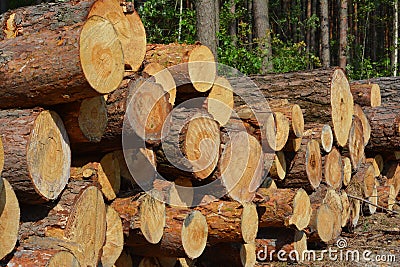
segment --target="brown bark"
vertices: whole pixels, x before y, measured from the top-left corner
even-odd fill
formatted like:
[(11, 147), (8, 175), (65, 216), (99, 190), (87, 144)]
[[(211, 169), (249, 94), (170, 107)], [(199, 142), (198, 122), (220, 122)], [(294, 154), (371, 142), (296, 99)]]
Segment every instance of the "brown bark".
[(2, 177), (8, 180), (13, 187), (20, 202), (30, 203), (31, 204), (56, 199), (66, 185), (69, 178), (70, 161), (71, 159), (68, 138), (65, 129), (61, 120), (55, 112), (38, 109), (31, 110), (4, 110), (0, 112), (0, 131), (3, 140), (4, 158), (4, 168), (2, 173)]
[[(85, 38), (80, 38), (82, 28), (86, 27), (79, 23), (58, 31), (44, 30), (40, 32), (11, 39), (6, 39), (0, 42), (0, 49), (5, 51), (0, 58), (1, 69), (0, 77), (3, 81), (0, 88), (2, 93), (0, 95), (3, 100), (0, 107), (4, 108), (17, 107), (32, 107), (40, 105), (46, 106), (75, 101), (81, 99), (95, 96), (101, 93), (109, 93), (117, 88), (123, 77), (123, 62), (122, 49), (116, 34), (112, 35), (113, 29), (111, 23), (103, 19), (92, 18), (93, 25), (86, 28), (108, 26), (103, 28), (104, 32), (96, 28), (97, 35), (106, 34), (105, 30), (111, 32), (107, 39), (108, 43), (102, 43), (106, 40), (100, 40), (93, 36), (93, 42), (97, 47), (99, 55), (108, 58), (110, 64), (101, 64), (98, 57), (92, 58), (90, 52), (85, 50), (94, 47), (80, 47), (79, 42), (84, 42)], [(98, 69), (104, 69), (108, 75), (99, 76)], [(91, 69), (88, 64), (92, 61), (98, 70)], [(109, 55), (103, 54), (105, 49), (109, 49)]]
[(383, 106), (379, 107), (373, 108), (368, 108), (364, 107), (364, 112), (368, 118), (371, 129), (371, 136), (369, 144), (367, 145), (366, 150), (370, 150), (375, 152), (379, 152), (392, 151), (400, 150), (400, 115), (398, 111), (400, 107), (396, 106)]
[(66, 250), (58, 249), (46, 249), (38, 248), (34, 250), (30, 249), (19, 248), (13, 255), (10, 261), (7, 262), (7, 266), (43, 266), (56, 267), (64, 265), (65, 266), (77, 267), (81, 266), (77, 258), (70, 252)]
[(328, 13), (329, 5), (327, 0), (320, 0), (321, 12), (321, 54), (322, 66), (326, 68), (330, 66), (330, 60), (329, 33), (330, 28), (329, 25), (329, 20)]
[(400, 100), (398, 96), (398, 94), (400, 83), (400, 77), (379, 77), (381, 78), (376, 78), (365, 80), (354, 81), (354, 83), (367, 84), (376, 84), (378, 85), (380, 89), (380, 93), (381, 101), (382, 105), (400, 105)]
[(215, 28), (216, 24), (216, 8), (214, 0), (201, 0), (196, 2), (196, 18), (197, 40), (203, 44), (210, 48), (216, 59), (217, 56), (217, 39), (216, 34), (217, 32)]
[(348, 4), (347, 0), (341, 0), (340, 3), (340, 21), (339, 25), (340, 29), (340, 43), (339, 62), (339, 66), (344, 69), (346, 68), (347, 60), (347, 48), (348, 50), (347, 44), (348, 24)]
[(354, 99), (354, 102), (360, 105), (361, 106), (377, 107), (381, 105), (381, 96), (380, 87), (379, 85), (374, 83), (370, 84), (365, 84), (357, 82), (353, 82), (350, 84), (350, 88)]
[(271, 71), (273, 67), (272, 60), (271, 32), (269, 20), (269, 9), (268, 4), (269, 6), (268, 0), (253, 0), (253, 10), (252, 10), (254, 22), (254, 38), (256, 38), (261, 54), (262, 60), (263, 58), (261, 69), (262, 73), (265, 74)]

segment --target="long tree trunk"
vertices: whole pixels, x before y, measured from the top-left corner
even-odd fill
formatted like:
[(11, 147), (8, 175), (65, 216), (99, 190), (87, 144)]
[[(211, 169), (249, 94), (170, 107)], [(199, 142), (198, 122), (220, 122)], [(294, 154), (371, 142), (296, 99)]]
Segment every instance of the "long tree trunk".
[(237, 25), (235, 16), (236, 12), (236, 7), (235, 0), (229, 0), (230, 8), (229, 10), (232, 17), (229, 26), (229, 33), (231, 37), (233, 47), (234, 46), (236, 46), (237, 42), (236, 29)]
[(257, 40), (259, 49), (260, 49), (263, 60), (262, 65), (261, 72), (264, 74), (271, 72), (273, 67), (272, 62), (272, 56), (271, 35), (271, 31), (269, 21), (269, 15), (268, 0), (254, 0), (253, 3), (254, 28), (255, 37)]
[(328, 0), (320, 0), (321, 16), (321, 54), (322, 66), (325, 67), (329, 67), (330, 65), (330, 57), (329, 36), (329, 25), (328, 8), (329, 10)]
[(398, 60), (398, 29), (399, 25), (398, 18), (398, 0), (395, 0), (394, 2), (394, 6), (393, 25), (393, 43), (392, 62), (392, 70), (393, 76), (397, 76)]
[(348, 4), (347, 0), (341, 0), (340, 3), (340, 37), (339, 66), (344, 69), (346, 68), (347, 58), (347, 39), (348, 23), (347, 19), (348, 13)]
[(196, 14), (197, 22), (196, 26), (197, 32), (197, 39), (204, 45), (210, 48), (216, 59), (217, 53), (217, 41), (216, 33), (215, 28), (216, 30), (216, 13), (215, 6), (216, 8), (215, 0), (200, 0), (196, 2)]

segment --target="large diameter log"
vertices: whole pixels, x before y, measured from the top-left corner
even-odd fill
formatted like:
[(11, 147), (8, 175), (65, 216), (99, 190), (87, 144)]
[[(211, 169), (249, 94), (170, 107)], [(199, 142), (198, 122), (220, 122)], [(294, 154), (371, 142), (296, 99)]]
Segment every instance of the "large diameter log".
[(343, 171), (342, 158), (339, 151), (335, 148), (333, 148), (331, 152), (324, 158), (324, 177), (326, 184), (333, 188), (334, 189), (338, 190), (341, 188), (343, 180)]
[(362, 163), (365, 159), (364, 144), (364, 130), (362, 121), (356, 116), (354, 116), (350, 131), (348, 144), (346, 146), (346, 153), (349, 157), (350, 158), (353, 170), (357, 171)]
[(38, 266), (57, 267), (62, 266), (79, 267), (83, 266), (79, 262), (77, 258), (70, 252), (65, 250), (57, 249), (39, 249), (35, 250), (27, 249), (18, 249), (13, 255), (11, 259), (7, 264), (7, 266), (22, 266), (31, 267)]
[[(105, 94), (117, 89), (123, 78), (124, 68), (122, 48), (112, 25), (108, 20), (95, 16), (87, 20), (84, 26), (80, 24), (66, 28), (59, 32), (44, 31), (34, 34), (1, 41), (0, 49), (5, 51), (0, 58), (1, 66), (0, 77), (3, 81), (0, 87), (2, 93), (0, 95), (4, 100), (0, 106), (4, 108), (19, 107), (32, 107), (40, 105), (53, 105), (61, 103), (72, 102), (76, 100), (95, 96), (100, 93)], [(28, 90), (26, 84), (30, 84)]]
[(147, 50), (145, 58), (145, 62), (156, 62), (165, 67), (170, 67), (176, 65), (175, 67), (169, 68), (175, 80), (176, 85), (178, 86), (177, 91), (177, 104), (183, 102), (179, 99), (179, 86), (192, 83), (194, 89), (199, 92), (207, 92), (212, 86), (216, 77), (216, 66), (214, 57), (211, 51), (208, 47), (199, 44), (191, 45), (170, 44), (166, 45), (153, 44), (147, 46)]
[(9, 11), (0, 16), (1, 29), (6, 29), (0, 33), (0, 39), (9, 38), (20, 36), (32, 35), (43, 30), (57, 30), (70, 27), (77, 23), (84, 23), (86, 19), (94, 15), (100, 16), (105, 18), (111, 22), (115, 28), (118, 38), (121, 42), (122, 47), (124, 54), (124, 61), (128, 70), (137, 71), (143, 61), (146, 50), (146, 43), (145, 30), (137, 12), (133, 9), (127, 10), (125, 5), (116, 0), (104, 0), (100, 1), (90, 0), (76, 2), (62, 2), (24, 7)]
[(0, 132), (2, 136), (5, 160), (2, 177), (8, 180), (13, 187), (17, 195), (21, 202), (27, 202), (31, 204), (51, 200), (55, 200), (64, 188), (69, 178), (71, 157), (68, 138), (66, 131), (60, 118), (55, 112), (38, 109), (32, 110), (4, 110), (0, 112)]
[(111, 206), (107, 206), (106, 213), (106, 234), (105, 241), (104, 245), (102, 249), (101, 261), (101, 265), (105, 267), (112, 267), (116, 262), (120, 256), (123, 250), (124, 242), (122, 222), (118, 214)]
[(399, 106), (380, 106), (382, 107), (370, 108), (364, 107), (364, 112), (368, 119), (371, 127), (371, 136), (370, 141), (366, 148), (368, 150), (374, 151), (375, 153), (378, 152), (393, 151), (400, 150), (400, 121)]
[[(18, 239), (18, 233), (20, 218), (20, 210), (18, 201), (16, 196), (11, 186), (5, 178), (2, 182), (0, 189), (0, 234), (4, 241), (0, 243), (0, 260), (13, 251)], [(0, 178), (2, 180), (4, 178)]]
[(222, 127), (228, 122), (231, 117), (234, 102), (233, 95), (233, 91), (232, 87), (227, 79), (223, 77), (217, 77), (215, 80), (210, 92), (207, 98), (206, 104), (207, 110)]
[(153, 62), (154, 63), (147, 64), (145, 68), (143, 69), (142, 74), (146, 79), (146, 76), (152, 77), (154, 78), (156, 83), (160, 84), (163, 88), (165, 92), (168, 92), (169, 96), (169, 101), (172, 106), (174, 106), (175, 102), (176, 94), (176, 85), (174, 79), (168, 69), (166, 69), (163, 65), (162, 67), (159, 63)]
[(351, 84), (350, 82), (350, 89), (352, 93), (354, 100), (354, 102), (362, 106), (364, 106), (377, 107), (381, 105), (381, 94), (379, 85), (374, 83), (370, 84), (364, 84), (356, 82), (352, 82)]

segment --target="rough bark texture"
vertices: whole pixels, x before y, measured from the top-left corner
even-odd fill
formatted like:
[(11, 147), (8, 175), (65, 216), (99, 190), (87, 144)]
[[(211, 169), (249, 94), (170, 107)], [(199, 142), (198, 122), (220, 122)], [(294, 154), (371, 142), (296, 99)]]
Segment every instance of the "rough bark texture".
[(400, 106), (380, 106), (382, 107), (370, 108), (364, 107), (364, 112), (368, 119), (371, 127), (371, 136), (370, 141), (366, 148), (366, 150), (377, 152), (383, 152), (400, 150), (400, 117), (399, 110)]
[(271, 71), (273, 66), (272, 63), (272, 53), (271, 36), (271, 32), (269, 20), (269, 8), (268, 6), (270, 1), (266, 0), (253, 0), (253, 8), (252, 13), (253, 11), (254, 27), (254, 36), (257, 40), (259, 49), (263, 54), (263, 60), (261, 69), (263, 74), (265, 74)]
[(197, 24), (196, 23), (197, 35), (197, 39), (203, 44), (210, 48), (216, 58), (217, 54), (217, 42), (215, 24), (216, 26), (216, 18), (215, 14), (216, 14), (215, 4), (213, 0), (200, 0), (196, 2), (196, 14), (197, 14), (196, 18)]
[(36, 250), (28, 249), (18, 249), (13, 255), (11, 260), (7, 262), (7, 266), (40, 266), (57, 267), (62, 265), (66, 266), (75, 267), (80, 267), (79, 261), (76, 258), (72, 253), (65, 250), (59, 249), (47, 249), (37, 248)]
[(329, 5), (327, 0), (320, 0), (321, 12), (321, 55), (322, 63), (323, 67), (329, 67), (330, 65), (330, 57), (329, 36), (329, 19), (328, 15)]
[(32, 110), (4, 110), (0, 112), (0, 131), (3, 140), (4, 156), (5, 162), (2, 177), (8, 180), (13, 187), (20, 201), (32, 204), (56, 199), (68, 181), (70, 164), (71, 159), (67, 135), (61, 120), (56, 113), (42, 110), (44, 109), (34, 109)]
[(352, 82), (350, 87), (354, 100), (354, 102), (360, 105), (361, 106), (365, 106), (376, 107), (381, 105), (381, 91), (379, 85), (374, 83), (370, 84), (368, 84), (357, 82)]
[(400, 98), (398, 97), (398, 93), (400, 89), (400, 77), (379, 77), (381, 78), (376, 78), (365, 80), (354, 81), (354, 83), (369, 84), (378, 84), (380, 88), (381, 102), (384, 105), (400, 105)]

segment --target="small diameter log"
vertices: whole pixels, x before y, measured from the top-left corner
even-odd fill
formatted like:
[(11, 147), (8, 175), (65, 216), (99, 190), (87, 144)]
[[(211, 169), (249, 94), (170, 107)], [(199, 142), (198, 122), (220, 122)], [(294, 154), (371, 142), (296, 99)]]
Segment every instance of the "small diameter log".
[[(291, 225), (295, 227), (299, 230), (303, 230), (309, 223), (312, 210), (309, 197), (303, 189), (277, 189), (268, 191), (268, 189), (260, 188), (257, 193), (262, 195), (261, 201), (257, 205), (260, 220), (259, 225), (261, 227), (287, 227)], [(274, 213), (274, 217), (270, 215)]]
[(287, 169), (286, 164), (285, 154), (283, 151), (279, 151), (274, 155), (274, 159), (273, 162), (269, 171), (269, 176), (274, 179), (282, 180), (285, 178)]
[[(95, 266), (100, 259), (101, 253), (105, 238), (106, 226), (106, 211), (102, 194), (95, 186), (91, 186), (90, 183), (82, 181), (75, 181), (69, 183), (67, 187), (63, 192), (58, 202), (50, 206), (33, 206), (25, 207), (23, 214), (22, 223), (20, 229), (20, 242), (29, 243), (32, 238), (39, 237), (54, 237), (62, 239), (68, 242), (68, 247), (73, 253), (82, 266)], [(77, 244), (73, 246), (70, 244)]]
[(362, 212), (363, 214), (368, 216), (372, 215), (376, 212), (378, 203), (378, 195), (377, 186), (374, 186), (372, 193), (372, 195), (366, 199), (371, 203), (369, 203), (365, 202), (362, 203), (362, 208), (361, 206)]
[(289, 138), (290, 123), (288, 119), (283, 113), (279, 112), (273, 112), (274, 116), (276, 129), (276, 133), (275, 146), (271, 148), (276, 151), (282, 150), (285, 146)]
[(206, 102), (207, 110), (220, 125), (220, 126), (224, 126), (228, 122), (231, 117), (232, 112), (234, 104), (233, 95), (233, 90), (229, 82), (226, 78), (222, 77), (217, 77), (215, 80), (210, 92), (207, 98)]
[(382, 104), (387, 105), (385, 104), (392, 105), (398, 105), (400, 104), (400, 100), (398, 98), (399, 78), (397, 77), (382, 77), (378, 78), (375, 78), (366, 80), (356, 81), (357, 83), (368, 84), (375, 84), (379, 85), (380, 89), (381, 100)]
[(381, 93), (379, 85), (374, 83), (370, 84), (363, 84), (356, 82), (352, 82), (350, 85), (350, 89), (354, 99), (354, 102), (361, 106), (377, 107), (381, 105)]
[(323, 124), (312, 124), (312, 128), (309, 129), (304, 132), (303, 138), (313, 139), (317, 140), (320, 144), (323, 151), (327, 153), (329, 153), (332, 149), (334, 141), (333, 133), (331, 127), (327, 124), (321, 125)]
[(145, 68), (143, 69), (142, 73), (145, 78), (149, 77), (153, 77), (154, 78), (156, 83), (160, 84), (163, 88), (165, 92), (168, 92), (169, 98), (169, 102), (173, 107), (175, 103), (176, 93), (176, 87), (174, 79), (168, 69), (155, 62), (152, 63), (148, 64), (147, 64)]
[(112, 267), (116, 262), (122, 253), (124, 244), (124, 240), (122, 222), (118, 214), (111, 206), (107, 206), (106, 211), (106, 234), (105, 241), (104, 245), (102, 249), (101, 262), (102, 267)]
[(3, 242), (0, 243), (0, 260), (6, 256), (13, 251), (18, 239), (18, 233), (20, 218), (20, 210), (18, 201), (16, 196), (10, 184), (6, 179), (0, 178), (2, 181), (0, 189), (0, 235), (2, 238)]
[(350, 201), (348, 197), (346, 192), (343, 189), (340, 194), (340, 196), (342, 204), (342, 209), (343, 207), (342, 213), (342, 217), (341, 215), (342, 221), (341, 226), (344, 227), (346, 226), (348, 221), (349, 221), (350, 213)]
[(78, 260), (71, 252), (59, 249), (40, 249), (34, 250), (19, 248), (13, 255), (11, 259), (7, 264), (7, 266), (30, 266), (32, 267), (37, 266), (58, 267), (63, 266), (78, 267), (82, 266)]
[[(192, 83), (194, 89), (199, 92), (206, 92), (211, 88), (216, 78), (216, 66), (214, 57), (210, 49), (203, 45), (182, 45), (178, 44), (160, 45), (153, 44), (147, 46), (147, 50), (145, 58), (145, 61), (151, 63), (156, 62), (165, 67), (173, 67), (168, 69), (174, 78), (177, 86), (177, 98), (180, 98), (179, 86)], [(177, 99), (177, 104), (182, 102), (181, 100)]]
[(350, 158), (346, 157), (342, 157), (343, 175), (343, 182), (344, 186), (348, 186), (352, 178), (352, 167)]
[(66, 104), (56, 107), (57, 112), (63, 120), (71, 144), (90, 142), (100, 142), (107, 125), (107, 108), (104, 96), (96, 96), (96, 97), (85, 99), (81, 101)]
[(365, 160), (363, 130), (363, 126), (361, 121), (358, 117), (354, 116), (350, 131), (348, 144), (346, 147), (346, 151), (351, 161), (353, 170), (357, 171), (364, 160)]
[(232, 133), (230, 136), (230, 140), (226, 144), (221, 156), (219, 166), (221, 173), (222, 182), (226, 191), (231, 198), (242, 203), (245, 202), (252, 201), (255, 195), (257, 188), (261, 185), (263, 168), (263, 154), (261, 145), (256, 138), (243, 131), (242, 132)]
[(327, 185), (336, 190), (338, 190), (342, 187), (343, 177), (344, 176), (343, 171), (342, 158), (339, 151), (335, 148), (333, 148), (330, 153), (326, 156), (324, 158), (324, 178)]
[(354, 116), (358, 117), (360, 120), (362, 125), (363, 133), (364, 147), (368, 144), (370, 139), (371, 133), (371, 128), (369, 124), (368, 119), (360, 106), (356, 104), (354, 107)]
[(281, 181), (276, 181), (279, 188), (280, 187), (303, 187), (308, 190), (312, 190), (317, 189), (322, 179), (322, 160), (319, 143), (315, 140), (303, 139), (301, 148), (298, 152), (294, 154), (286, 153), (287, 170), (285, 179)]
[(64, 188), (69, 178), (71, 159), (71, 155), (67, 133), (60, 118), (55, 112), (38, 109), (32, 110), (4, 110), (0, 112), (0, 134), (2, 134), (4, 154), (4, 168), (2, 173), (2, 177), (8, 180), (12, 186), (20, 202), (23, 202), (31, 204), (55, 200)]
[(269, 101), (268, 103), (272, 112), (279, 112), (285, 115), (289, 122), (289, 137), (290, 139), (302, 137), (304, 132), (304, 120), (303, 113), (299, 105), (290, 103), (286, 100), (282, 101)]
[(400, 115), (398, 111), (400, 107), (396, 106), (380, 106), (382, 107), (370, 108), (365, 107), (363, 110), (369, 121), (371, 128), (371, 138), (369, 143), (366, 148), (368, 150), (376, 152), (383, 152), (400, 150)]
[(358, 197), (363, 197), (367, 198), (371, 196), (373, 193), (373, 189), (375, 185), (375, 171), (373, 165), (370, 163), (365, 163), (361, 165), (359, 169), (354, 175), (346, 190), (348, 194)]
[(379, 177), (383, 168), (383, 160), (382, 156), (378, 154), (373, 158), (369, 158), (365, 159), (365, 162), (370, 163), (373, 165), (374, 169), (374, 173), (375, 177)]
[(185, 177), (199, 180), (203, 180), (209, 177), (214, 171), (217, 165), (220, 154), (221, 135), (218, 123), (207, 114), (201, 110), (181, 108), (175, 108), (171, 117), (171, 124), (167, 126), (169, 128), (165, 134), (162, 144), (156, 148), (157, 164), (157, 169), (160, 174), (169, 179), (174, 180), (178, 177)]
[[(1, 108), (22, 107), (34, 107), (40, 105), (52, 105), (71, 102), (81, 99), (111, 92), (117, 89), (123, 78), (124, 70), (123, 55), (121, 45), (113, 26), (109, 21), (99, 17), (93, 16), (87, 20), (84, 26), (79, 23), (70, 27), (61, 29), (57, 32), (45, 30), (34, 34), (2, 41), (0, 43), (0, 50), (7, 51), (0, 56), (1, 66), (0, 77), (3, 81), (0, 87), (2, 100)], [(29, 90), (25, 85), (29, 83)]]

